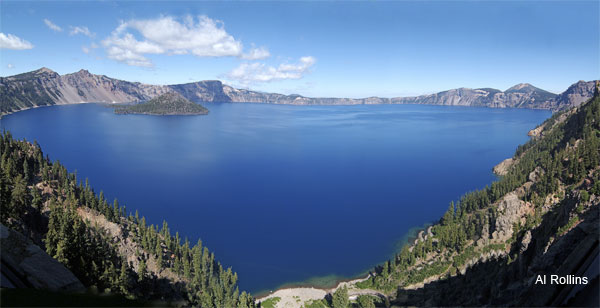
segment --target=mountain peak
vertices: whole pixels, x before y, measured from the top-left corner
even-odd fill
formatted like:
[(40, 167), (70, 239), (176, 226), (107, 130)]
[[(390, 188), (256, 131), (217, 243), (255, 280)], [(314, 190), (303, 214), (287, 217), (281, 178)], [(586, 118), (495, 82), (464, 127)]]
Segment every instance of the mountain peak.
[(33, 71), (37, 74), (45, 74), (43, 73), (52, 74), (57, 74), (57, 73), (50, 69), (45, 67), (43, 67), (39, 69), (35, 71)]
[(520, 83), (506, 90), (505, 92), (517, 92), (532, 91), (536, 89), (538, 89), (532, 85), (528, 83)]
[(89, 71), (85, 69), (82, 69), (77, 72), (72, 74), (73, 75), (80, 77), (85, 77), (92, 76), (92, 75)]

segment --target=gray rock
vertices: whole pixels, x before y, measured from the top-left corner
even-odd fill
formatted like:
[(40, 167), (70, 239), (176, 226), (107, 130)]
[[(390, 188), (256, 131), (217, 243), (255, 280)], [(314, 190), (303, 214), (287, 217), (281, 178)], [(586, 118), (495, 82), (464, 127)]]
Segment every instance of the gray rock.
[(561, 110), (568, 109), (572, 107), (578, 106), (593, 96), (595, 89), (595, 81), (580, 81), (570, 86), (566, 91), (565, 91), (557, 96), (554, 100), (554, 109)]
[(493, 171), (496, 175), (503, 176), (507, 174), (510, 167), (513, 165), (514, 161), (512, 158), (508, 158), (504, 160), (497, 165), (493, 167)]
[(498, 216), (495, 222), (495, 230), (492, 234), (492, 238), (503, 241), (511, 237), (513, 233), (513, 225), (521, 219), (524, 214), (523, 210), (526, 203), (519, 199), (516, 193), (512, 192), (504, 196), (498, 207)]
[(531, 230), (527, 230), (521, 241), (520, 253), (522, 253), (526, 251), (528, 247), (531, 242), (532, 237), (531, 232)]
[(25, 236), (0, 224), (0, 236), (2, 249), (0, 256), (3, 264), (19, 281), (17, 282), (38, 289), (46, 289), (54, 291), (81, 292), (85, 291), (84, 285), (63, 265), (48, 255), (38, 246), (27, 240)]
[(418, 239), (420, 241), (425, 241), (426, 238), (424, 236), (425, 232), (422, 230), (418, 232), (417, 240)]
[(536, 183), (544, 174), (544, 170), (542, 169), (539, 166), (535, 168), (528, 176), (529, 181)]

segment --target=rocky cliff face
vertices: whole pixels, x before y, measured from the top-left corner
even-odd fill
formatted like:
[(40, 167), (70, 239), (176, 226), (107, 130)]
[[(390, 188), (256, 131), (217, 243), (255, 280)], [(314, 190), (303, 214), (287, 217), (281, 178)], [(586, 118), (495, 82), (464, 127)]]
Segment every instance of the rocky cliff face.
[(61, 76), (56, 85), (52, 84), (62, 94), (57, 104), (67, 104), (74, 101), (109, 103), (114, 103), (135, 102), (149, 99), (170, 91), (169, 87), (163, 86), (150, 85), (139, 83), (134, 83), (110, 78), (103, 75), (97, 75), (91, 74), (86, 70), (82, 70), (72, 74), (68, 74)]
[[(597, 118), (598, 98), (586, 104), (559, 114), (541, 125), (529, 148), (512, 158), (504, 161), (494, 169), (497, 173), (509, 178), (525, 165), (521, 162), (538, 149), (535, 144), (554, 145), (548, 157), (557, 161), (553, 165), (540, 163), (538, 159), (522, 185), (504, 195), (490, 206), (475, 214), (483, 217), (474, 238), (457, 256), (443, 250), (434, 250), (407, 272), (420, 270), (428, 264), (444, 263), (450, 256), (457, 268), (435, 276), (428, 272), (422, 277), (430, 277), (410, 286), (400, 286), (392, 301), (394, 305), (403, 306), (599, 306), (597, 293), (599, 280), (597, 266), (599, 250), (600, 168), (598, 164)], [(579, 175), (565, 164), (581, 164), (590, 159), (588, 167), (581, 169)], [(550, 283), (551, 275), (572, 280), (566, 283)], [(419, 236), (412, 247), (421, 247), (428, 238)], [(556, 142), (556, 137), (576, 141)], [(545, 277), (547, 283), (539, 283), (539, 277)], [(591, 134), (582, 133), (587, 130), (595, 132)], [(548, 186), (549, 181), (554, 181), (554, 186)], [(587, 155), (579, 155), (586, 149)], [(544, 186), (553, 188), (543, 191)], [(466, 261), (460, 257), (467, 256)]]
[(71, 104), (88, 102), (107, 103), (123, 103), (143, 101), (167, 92), (172, 91), (169, 87), (144, 84), (118, 80), (101, 75), (94, 75), (85, 70), (70, 74), (62, 75), (46, 68), (31, 72), (4, 78), (0, 78), (0, 107), (2, 114), (39, 106), (63, 104)]
[(597, 81), (579, 81), (572, 85), (565, 91), (557, 96), (553, 101), (554, 104), (551, 106), (555, 109), (560, 110), (568, 109), (572, 107), (579, 106), (593, 96), (595, 85)]
[(573, 85), (562, 94), (556, 95), (528, 84), (518, 84), (503, 92), (497, 89), (485, 88), (478, 89), (460, 88), (423, 96), (386, 98), (377, 97), (361, 98), (312, 98), (295, 94), (289, 95), (274, 93), (268, 93), (236, 88), (226, 85), (219, 81), (205, 81), (183, 84), (163, 86), (124, 81), (101, 75), (94, 75), (85, 70), (62, 76), (46, 68), (9, 77), (0, 78), (0, 111), (4, 114), (20, 110), (39, 106), (88, 102), (111, 103), (135, 103), (147, 100), (168, 92), (174, 91), (194, 102), (238, 102), (307, 105), (349, 105), (372, 104), (423, 104), (457, 106), (474, 106), (498, 108), (526, 108), (560, 110), (577, 106), (594, 95), (594, 82), (581, 81)]
[(243, 89), (238, 89), (225, 85), (224, 86), (224, 93), (229, 97), (231, 102), (239, 102), (280, 104), (301, 105), (349, 105), (372, 104), (389, 104), (391, 99), (374, 97), (361, 99), (343, 98), (315, 98), (305, 97), (297, 94), (287, 95), (275, 93), (267, 93), (254, 91)]
[(556, 95), (528, 84), (519, 84), (510, 88), (504, 92), (496, 89), (487, 88), (477, 89), (462, 88), (445, 91), (434, 94), (414, 97), (401, 97), (392, 99), (392, 103), (408, 104), (427, 104), (457, 106), (474, 106), (498, 108), (521, 108), (548, 109), (552, 106), (551, 102), (556, 96)]
[(213, 80), (203, 81), (185, 84), (173, 85), (167, 86), (171, 89), (176, 92), (177, 92), (189, 100), (197, 102), (232, 102), (231, 97), (227, 95), (224, 91), (226, 86), (223, 85), (221, 81)]
[(2, 287), (17, 288), (26, 288), (45, 289), (54, 291), (73, 292), (81, 292), (85, 291), (83, 284), (76, 278), (74, 274), (36, 245), (21, 234), (0, 224), (0, 238), (2, 249), (1, 257), (2, 261)]
[(519, 84), (504, 91), (489, 88), (475, 89), (464, 88), (454, 89), (433, 94), (411, 97), (401, 97), (389, 98), (373, 97), (354, 99), (356, 98), (317, 98), (305, 97), (297, 94), (287, 95), (275, 93), (268, 93), (234, 88), (216, 81), (209, 83), (205, 81), (182, 85), (174, 85), (170, 87), (192, 101), (216, 102), (239, 102), (306, 105), (351, 105), (374, 104), (422, 104), (456, 106), (473, 106), (497, 108), (523, 108), (561, 110), (577, 106), (594, 95), (593, 81), (587, 82), (579, 82), (560, 95), (557, 95), (535, 87), (529, 84)]

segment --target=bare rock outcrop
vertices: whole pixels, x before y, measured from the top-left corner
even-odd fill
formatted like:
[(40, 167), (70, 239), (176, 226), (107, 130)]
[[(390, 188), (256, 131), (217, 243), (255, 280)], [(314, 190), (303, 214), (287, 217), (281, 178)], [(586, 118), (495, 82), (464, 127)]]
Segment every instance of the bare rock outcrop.
[(516, 193), (512, 192), (504, 196), (504, 197), (500, 202), (498, 206), (498, 215), (495, 222), (495, 230), (492, 234), (492, 239), (502, 241), (504, 241), (513, 235), (513, 225), (518, 222), (527, 212), (526, 203), (519, 199)]
[(572, 107), (580, 106), (584, 102), (591, 98), (594, 94), (596, 81), (584, 81), (582, 80), (572, 85), (565, 91), (557, 96), (554, 101), (554, 109), (561, 110), (568, 109)]
[(21, 234), (0, 224), (0, 230), (2, 270), (2, 275), (10, 281), (14, 287), (31, 287), (37, 289), (45, 289), (55, 291), (80, 292), (86, 291), (84, 285), (76, 278), (74, 274), (63, 265), (51, 257), (38, 246), (34, 244)]
[(494, 166), (493, 171), (496, 175), (501, 176), (503, 176), (507, 174), (510, 167), (514, 164), (514, 160), (512, 158), (508, 158), (497, 164), (499, 165)]
[(530, 182), (537, 182), (544, 174), (545, 173), (543, 169), (538, 166), (528, 175), (528, 178)]
[(123, 218), (124, 223), (120, 225), (110, 221), (103, 215), (95, 211), (88, 208), (81, 207), (77, 209), (78, 215), (85, 221), (98, 228), (104, 230), (114, 243), (118, 243), (117, 247), (119, 255), (123, 256), (130, 265), (137, 271), (143, 254), (147, 266), (147, 270), (162, 278), (165, 278), (174, 282), (181, 281), (180, 277), (176, 275), (168, 268), (163, 269), (159, 266), (154, 256), (145, 252), (143, 248), (131, 238), (127, 229), (126, 224)]
[(528, 132), (528, 136), (532, 137), (536, 137), (541, 136), (542, 131), (544, 130), (544, 126), (542, 125), (539, 126), (533, 129)]

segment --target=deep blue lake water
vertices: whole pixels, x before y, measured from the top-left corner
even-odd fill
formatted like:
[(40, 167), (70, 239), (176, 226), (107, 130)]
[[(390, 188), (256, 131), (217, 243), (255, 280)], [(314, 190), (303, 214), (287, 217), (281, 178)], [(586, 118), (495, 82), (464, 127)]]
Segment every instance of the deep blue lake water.
[(38, 141), (50, 158), (59, 160), (82, 179), (88, 178), (97, 193), (103, 190), (109, 201), (115, 198), (130, 211), (137, 209), (152, 223), (159, 224), (166, 218), (172, 232), (178, 231), (195, 243), (199, 236), (225, 267), (231, 266), (240, 275), (240, 288), (254, 292), (272, 290), (285, 283), (301, 282), (315, 277), (348, 278), (363, 272), (392, 255), (409, 229), (437, 220), (447, 208), (449, 203), (468, 191), (483, 187), (495, 179), (490, 168), (513, 154), (518, 145), (527, 141), (527, 132), (551, 115), (549, 111), (408, 105), (315, 106), (297, 106), (254, 104), (207, 104), (211, 114), (204, 116), (168, 116), (114, 115), (112, 109), (92, 104), (31, 109), (1, 118), (1, 129), (10, 130), (15, 138)]

